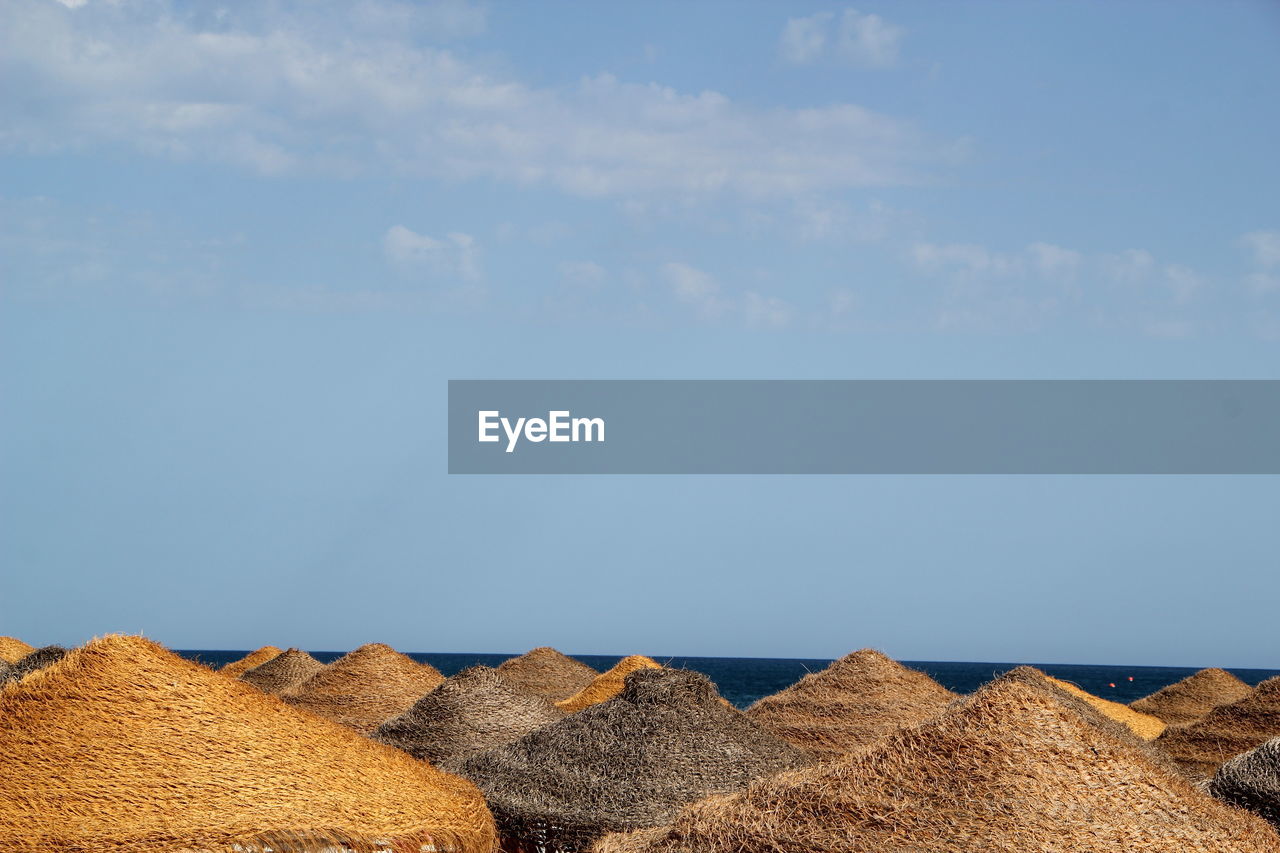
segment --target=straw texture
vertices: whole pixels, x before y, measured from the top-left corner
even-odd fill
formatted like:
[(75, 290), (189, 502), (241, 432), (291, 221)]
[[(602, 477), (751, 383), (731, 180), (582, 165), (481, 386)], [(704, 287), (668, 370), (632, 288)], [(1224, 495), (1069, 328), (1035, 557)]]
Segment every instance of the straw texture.
[(12, 680), (18, 680), (33, 672), (44, 668), (63, 658), (69, 651), (63, 647), (58, 645), (50, 645), (35, 650), (25, 656), (11, 666), (7, 677)]
[(173, 853), (178, 850), (256, 853), (267, 851), (332, 851), (335, 845), (360, 852), (386, 848), (388, 841), (399, 851), (417, 851), (424, 842), (461, 853), (491, 853), (495, 839), (491, 818), (474, 786), (334, 724), (300, 712), (254, 689), (181, 658), (142, 638), (112, 636), (95, 640), (47, 668), (0, 689), (0, 846), (7, 853)]
[(1148, 761), (1144, 755), (1088, 723), (1045, 691), (1015, 677), (994, 682), (931, 720), (897, 731), (877, 745), (813, 767), (757, 781), (740, 794), (710, 799), (687, 808), (669, 827), (601, 839), (595, 853), (919, 853), (1273, 853), (1279, 840), (1264, 821), (1205, 796), (1177, 774)]
[(0, 684), (9, 679), (12, 669), (12, 665), (6, 660), (0, 657)]
[(256, 687), (266, 693), (278, 694), (298, 686), (309, 679), (323, 669), (324, 665), (309, 654), (296, 648), (291, 648), (260, 665), (245, 672), (239, 679)]
[(286, 702), (310, 712), (346, 725), (364, 734), (370, 734), (383, 722), (402, 713), (444, 680), (438, 670), (428, 664), (421, 664), (383, 644), (371, 643), (360, 647), (326, 666), (305, 682), (281, 695)]
[(476, 782), (483, 791), (508, 842), (533, 844), (550, 851), (579, 851), (604, 832), (660, 825), (673, 818), (681, 806), (715, 794), (738, 790), (754, 778), (807, 763), (807, 757), (722, 701), (711, 682), (702, 674), (683, 670), (642, 668), (627, 676), (623, 690), (611, 700), (588, 708), (504, 746), (448, 766)]
[(1194, 778), (1209, 778), (1223, 762), (1258, 746), (1269, 739), (1280, 736), (1280, 676), (1263, 681), (1243, 699), (1214, 709), (1202, 719), (1192, 724), (1169, 729), (1155, 742)]
[(899, 728), (920, 722), (942, 712), (957, 696), (924, 673), (907, 668), (875, 650), (864, 649), (847, 655), (820, 672), (808, 674), (795, 684), (777, 693), (759, 700), (746, 711), (747, 715), (778, 736), (820, 758), (829, 758), (875, 743)]
[(417, 701), (408, 711), (382, 724), (373, 734), (374, 739), (405, 751), (418, 758), (437, 763), (458, 759), (512, 742), (538, 729), (562, 719), (564, 715), (545, 698), (516, 687), (490, 667), (474, 666), (454, 675)]
[(257, 649), (240, 659), (224, 666), (219, 671), (231, 678), (238, 678), (250, 669), (260, 665), (282, 653), (281, 649), (271, 645), (267, 645)]
[(650, 658), (642, 655), (632, 655), (623, 659), (607, 671), (595, 677), (590, 684), (569, 698), (555, 704), (564, 713), (574, 713), (590, 706), (607, 700), (618, 694), (622, 690), (626, 676), (637, 669), (648, 668), (659, 669), (660, 665)]
[(1207, 789), (1212, 795), (1225, 802), (1254, 812), (1280, 830), (1280, 737), (1268, 741), (1252, 750), (1229, 760), (1220, 767)]
[(1198, 721), (1216, 707), (1234, 702), (1244, 698), (1252, 691), (1251, 687), (1227, 671), (1218, 668), (1201, 669), (1200, 671), (1135, 702), (1130, 703), (1130, 707), (1136, 711), (1157, 717), (1170, 726), (1186, 725)]
[(8, 636), (0, 636), (0, 659), (8, 663), (15, 663), (23, 657), (36, 649), (32, 646), (16, 638)]
[(599, 673), (586, 665), (550, 647), (539, 647), (517, 657), (505, 661), (496, 668), (513, 685), (543, 696), (554, 702), (565, 700), (588, 686)]
[(1166, 724), (1160, 718), (1138, 712), (1126, 705), (1101, 698), (1084, 690), (1071, 682), (1047, 676), (1060, 688), (1076, 695), (1094, 707), (1103, 714), (1127, 726), (1145, 740), (1153, 740), (1165, 730)]

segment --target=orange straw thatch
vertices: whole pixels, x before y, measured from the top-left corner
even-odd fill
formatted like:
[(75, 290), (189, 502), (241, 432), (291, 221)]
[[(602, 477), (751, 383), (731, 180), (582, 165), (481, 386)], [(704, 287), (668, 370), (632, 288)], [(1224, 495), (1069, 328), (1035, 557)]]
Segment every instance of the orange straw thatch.
[(417, 850), (425, 844), (460, 853), (491, 853), (496, 840), (492, 817), (473, 785), (334, 724), (288, 707), (277, 699), (183, 659), (140, 637), (108, 636), (71, 652), (62, 660), (0, 689), (0, 846), (7, 853), (93, 853), (191, 850), (254, 853), (266, 851)]

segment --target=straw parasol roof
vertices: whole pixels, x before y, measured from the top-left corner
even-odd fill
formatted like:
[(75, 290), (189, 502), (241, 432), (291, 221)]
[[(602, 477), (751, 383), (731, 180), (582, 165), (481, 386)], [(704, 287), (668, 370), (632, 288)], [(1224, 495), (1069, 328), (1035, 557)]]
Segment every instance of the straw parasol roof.
[(1276, 836), (1263, 821), (1202, 794), (1178, 774), (1149, 761), (1143, 753), (1115, 739), (1058, 701), (1052, 693), (1018, 677), (996, 680), (933, 719), (897, 731), (879, 743), (817, 766), (756, 781), (740, 794), (710, 799), (685, 809), (668, 827), (601, 839), (595, 853), (891, 853), (1127, 853), (1262, 853), (1276, 849)]
[(264, 853), (267, 849), (312, 853), (335, 850), (417, 849), (426, 842), (459, 853), (490, 853), (495, 837), (491, 818), (473, 785), (327, 721), (300, 712), (244, 684), (223, 677), (139, 637), (110, 636), (90, 642), (44, 670), (0, 690), (0, 848), (17, 853), (57, 850), (102, 853), (171, 853), (177, 851)]
[(33, 672), (44, 668), (63, 658), (69, 651), (63, 647), (58, 645), (50, 645), (34, 650), (10, 666), (9, 672), (7, 677), (12, 680), (18, 680)]
[(306, 652), (295, 648), (290, 648), (262, 664), (247, 671), (240, 676), (241, 680), (254, 686), (266, 693), (278, 694), (302, 684), (323, 669), (325, 665)]
[(1201, 719), (1216, 707), (1237, 701), (1248, 695), (1253, 690), (1250, 686), (1227, 671), (1217, 668), (1208, 668), (1191, 675), (1148, 696), (1130, 703), (1130, 707), (1136, 711), (1157, 717), (1170, 726), (1185, 725)]
[(568, 698), (589, 685), (599, 673), (586, 665), (550, 647), (539, 647), (517, 657), (506, 660), (497, 667), (499, 672), (514, 685), (546, 697), (555, 703)]
[(418, 758), (437, 763), (460, 758), (510, 743), (546, 725), (559, 721), (564, 715), (545, 698), (516, 687), (494, 669), (475, 665), (447, 679), (402, 714), (382, 724), (373, 734), (374, 739), (405, 751)]
[(1219, 769), (1208, 787), (1209, 793), (1221, 800), (1235, 806), (1247, 809), (1259, 815), (1280, 830), (1280, 738), (1274, 738), (1247, 752), (1226, 761)]
[(0, 636), (0, 660), (10, 663), (15, 663), (26, 655), (35, 650), (32, 646), (16, 638), (8, 636)]
[(607, 671), (595, 677), (590, 684), (567, 699), (556, 703), (556, 707), (566, 713), (574, 713), (587, 707), (610, 699), (622, 690), (626, 676), (637, 669), (648, 668), (662, 668), (657, 662), (646, 656), (640, 655), (633, 655), (624, 658)]
[(1194, 778), (1209, 778), (1223, 762), (1258, 746), (1269, 739), (1280, 736), (1280, 675), (1262, 682), (1245, 697), (1233, 703), (1215, 708), (1200, 720), (1191, 724), (1169, 729), (1155, 742)]
[(1103, 714), (1127, 726), (1145, 740), (1151, 740), (1159, 736), (1167, 726), (1160, 718), (1137, 711), (1126, 705), (1101, 698), (1084, 690), (1075, 684), (1064, 680), (1046, 676), (1057, 686), (1079, 697), (1094, 707)]
[(620, 694), (532, 733), (515, 742), (452, 764), (449, 768), (477, 782), (498, 819), (499, 830), (509, 842), (535, 844), (548, 851), (581, 851), (604, 832), (660, 825), (672, 819), (682, 806), (714, 794), (741, 789), (753, 778), (804, 765), (809, 760), (802, 752), (777, 738), (722, 701), (708, 677), (687, 670), (643, 668), (628, 675)]
[(876, 742), (901, 727), (918, 723), (943, 711), (957, 696), (923, 673), (906, 667), (875, 650), (864, 649), (845, 656), (819, 672), (807, 674), (797, 683), (777, 693), (759, 700), (746, 711), (747, 715), (778, 736), (820, 758), (829, 758)]
[(383, 722), (402, 713), (444, 680), (438, 670), (428, 664), (421, 664), (381, 643), (370, 643), (362, 646), (326, 666), (305, 682), (282, 694), (283, 700), (295, 706), (351, 727), (364, 734), (370, 734)]
[(267, 645), (257, 649), (240, 659), (222, 667), (219, 671), (231, 678), (238, 678), (247, 671), (281, 654), (282, 650), (272, 645)]

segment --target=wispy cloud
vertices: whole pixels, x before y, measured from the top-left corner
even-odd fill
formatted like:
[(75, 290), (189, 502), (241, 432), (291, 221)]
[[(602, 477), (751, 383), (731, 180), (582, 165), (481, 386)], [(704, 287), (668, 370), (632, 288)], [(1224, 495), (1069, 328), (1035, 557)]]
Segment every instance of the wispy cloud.
[(811, 16), (789, 19), (784, 26), (779, 41), (779, 54), (784, 61), (794, 64), (810, 64), (825, 60), (830, 60), (865, 68), (890, 68), (897, 64), (904, 30), (875, 14), (865, 14), (849, 7), (838, 15), (828, 12), (821, 12)]
[[(582, 196), (733, 193), (763, 197), (915, 182), (951, 155), (948, 146), (929, 141), (906, 122), (848, 103), (812, 108), (768, 109), (738, 104), (717, 91), (684, 92), (652, 83), (626, 82), (604, 73), (565, 88), (538, 88), (459, 57), (445, 42), (479, 25), (462, 4), (408, 5), (368, 0), (359, 4), (226, 6), (220, 11), (136, 0), (69, 9), (54, 3), (14, 0), (0, 32), (0, 74), (7, 80), (0, 97), (0, 145), (11, 149), (44, 150), (124, 144), (160, 157), (225, 161), (266, 175), (304, 171), (349, 177), (373, 170), (449, 179), (485, 178), (521, 185), (544, 185)], [(891, 39), (863, 16), (839, 27), (868, 57), (885, 56)]]
[(436, 277), (462, 279), (468, 281), (479, 280), (478, 251), (474, 238), (465, 233), (453, 232), (439, 238), (417, 233), (402, 225), (394, 225), (386, 231), (382, 241), (385, 256), (394, 265), (403, 271), (425, 271)]

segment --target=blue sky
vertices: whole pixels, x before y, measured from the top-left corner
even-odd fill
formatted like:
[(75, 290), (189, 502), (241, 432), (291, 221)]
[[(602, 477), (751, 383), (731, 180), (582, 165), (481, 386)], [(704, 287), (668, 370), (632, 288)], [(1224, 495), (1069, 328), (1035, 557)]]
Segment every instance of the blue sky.
[(0, 78), (0, 632), (65, 644), (111, 630), (143, 631), (175, 647), (349, 647), (373, 639), (420, 651), (516, 651), (546, 643), (578, 652), (830, 657), (869, 644), (902, 658), (1271, 666), (1280, 484), (1267, 477), (451, 478), (445, 474), (444, 398), (447, 378), (1280, 378), (1280, 110), (1280, 7), (1272, 3), (776, 3), (516, 4), (59, 2), (3, 0)]

